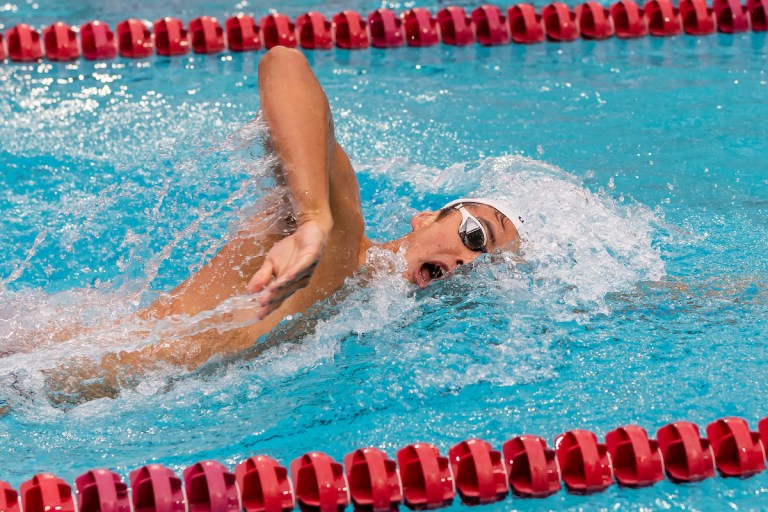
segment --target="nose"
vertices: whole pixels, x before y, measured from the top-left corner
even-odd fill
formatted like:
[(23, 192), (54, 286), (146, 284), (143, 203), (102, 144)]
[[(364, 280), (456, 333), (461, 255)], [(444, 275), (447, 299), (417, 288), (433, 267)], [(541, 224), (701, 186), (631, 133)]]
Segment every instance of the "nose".
[(482, 253), (475, 253), (471, 251), (466, 250), (461, 252), (463, 253), (455, 256), (454, 260), (456, 267), (471, 263)]
[(453, 245), (444, 252), (444, 255), (448, 257), (448, 262), (453, 262), (451, 270), (463, 265), (471, 263), (481, 255), (482, 253), (478, 251), (473, 251), (466, 247), (463, 243), (459, 242), (458, 244)]
[(481, 255), (482, 253), (478, 251), (472, 251), (465, 247), (462, 247), (458, 254), (456, 254), (454, 260), (457, 267), (462, 265), (471, 263)]

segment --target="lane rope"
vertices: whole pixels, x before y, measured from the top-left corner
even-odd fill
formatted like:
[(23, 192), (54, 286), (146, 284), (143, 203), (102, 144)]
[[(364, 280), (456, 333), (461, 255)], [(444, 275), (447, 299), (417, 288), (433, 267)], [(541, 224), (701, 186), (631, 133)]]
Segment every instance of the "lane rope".
[(573, 494), (599, 493), (614, 485), (635, 488), (648, 487), (666, 478), (674, 483), (696, 482), (716, 476), (746, 478), (765, 470), (768, 441), (768, 416), (758, 422), (758, 431), (751, 431), (745, 419), (726, 416), (707, 425), (704, 438), (696, 424), (682, 420), (661, 427), (653, 440), (643, 428), (634, 424), (608, 431), (602, 444), (594, 433), (579, 429), (567, 431), (556, 438), (552, 449), (541, 436), (521, 435), (505, 441), (500, 452), (481, 439), (467, 439), (450, 448), (446, 457), (430, 443), (415, 443), (398, 450), (394, 460), (375, 446), (356, 450), (344, 456), (343, 465), (322, 452), (309, 452), (293, 460), (287, 468), (266, 455), (253, 456), (235, 466), (234, 473), (218, 461), (200, 461), (184, 469), (181, 478), (162, 464), (150, 464), (129, 472), (130, 488), (117, 473), (107, 469), (93, 469), (76, 478), (74, 488), (52, 473), (41, 473), (22, 483), (18, 492), (7, 483), (0, 481), (0, 511), (7, 512), (77, 512), (203, 511), (216, 512), (286, 512), (294, 509), (338, 512), (350, 505), (377, 512), (389, 512), (402, 504), (413, 509), (439, 508), (452, 504), (457, 496), (464, 505), (490, 504), (509, 497), (546, 498), (564, 489)]
[[(446, 458), (433, 444), (411, 444), (398, 451), (394, 461), (378, 448), (361, 448), (345, 456), (343, 465), (321, 452), (309, 452), (294, 460), (287, 469), (268, 456), (254, 456), (238, 464), (233, 473), (217, 461), (201, 461), (183, 470), (183, 481), (170, 469), (158, 464), (146, 465), (129, 473), (130, 489), (118, 474), (106, 469), (91, 470), (75, 479), (76, 503), (70, 484), (50, 473), (40, 473), (20, 485), (19, 492), (0, 480), (0, 510), (10, 512), (42, 512), (46, 510), (131, 512), (139, 509), (280, 512), (302, 506), (331, 512), (352, 504), (376, 511), (387, 511), (402, 503), (413, 508), (435, 508), (451, 504), (457, 495), (467, 504), (492, 503), (511, 495), (542, 498), (562, 490), (579, 494), (602, 492), (613, 484), (645, 488), (667, 477), (672, 482), (693, 482), (719, 475), (746, 478), (766, 469), (768, 417), (761, 420), (755, 433), (742, 418), (721, 418), (707, 426), (705, 439), (693, 422), (675, 422), (661, 428), (653, 440), (642, 427), (631, 425), (612, 430), (601, 444), (593, 432), (575, 429), (558, 436), (552, 450), (540, 436), (522, 435), (506, 441), (500, 453), (484, 440), (470, 439), (451, 447)], [(116, 24), (116, 34), (103, 21), (91, 21), (76, 29), (58, 21), (39, 32), (23, 22), (0, 34), (0, 62), (8, 57), (12, 62), (92, 60), (184, 55), (191, 51), (201, 54), (252, 51), (283, 46), (312, 50), (414, 47), (479, 44), (486, 46), (594, 39), (710, 34), (768, 30), (768, 0), (749, 0), (744, 7), (736, 0), (715, 0), (711, 8), (702, 0), (681, 0), (677, 8), (668, 0), (649, 0), (642, 8), (631, 0), (621, 0), (606, 8), (596, 2), (586, 2), (573, 9), (557, 1), (538, 11), (530, 4), (515, 4), (503, 14), (497, 6), (484, 5), (467, 14), (461, 7), (446, 7), (433, 16), (427, 9), (415, 8), (398, 15), (386, 8), (369, 13), (365, 21), (358, 12), (347, 10), (333, 16), (331, 22), (318, 12), (304, 13), (294, 21), (279, 12), (261, 18), (259, 25), (250, 15), (240, 14), (228, 18), (223, 28), (216, 18), (204, 16), (191, 20), (187, 29), (179, 19), (166, 17), (151, 23), (133, 18)]]
[(227, 18), (223, 27), (216, 17), (202, 16), (190, 21), (187, 28), (179, 18), (166, 17), (153, 22), (132, 18), (117, 23), (114, 32), (108, 24), (98, 20), (89, 21), (76, 29), (60, 21), (43, 28), (42, 33), (25, 23), (19, 23), (0, 35), (0, 63), (8, 57), (12, 62), (59, 61), (113, 59), (119, 55), (125, 58), (147, 58), (154, 54), (167, 57), (187, 55), (191, 51), (200, 54), (217, 54), (228, 49), (232, 52), (259, 51), (277, 46), (298, 47), (308, 50), (329, 50), (333, 48), (359, 50), (368, 48), (427, 47), (439, 44), (458, 46), (477, 44), (488, 46), (539, 43), (544, 41), (565, 42), (582, 39), (601, 40), (613, 37), (632, 38), (647, 36), (667, 37), (682, 34), (701, 36), (718, 32), (731, 34), (748, 31), (763, 32), (768, 30), (768, 0), (748, 0), (744, 6), (737, 0), (714, 0), (710, 7), (705, 0), (680, 0), (676, 7), (670, 0), (648, 0), (642, 7), (632, 0), (619, 0), (608, 8), (595, 1), (584, 2), (572, 9), (562, 2), (554, 2), (537, 11), (531, 3), (514, 4), (504, 12), (496, 5), (484, 5), (476, 8), (468, 15), (462, 7), (448, 6), (433, 14), (425, 8), (413, 8), (398, 15), (390, 9), (377, 9), (365, 17), (353, 10), (340, 11), (329, 20), (320, 12), (307, 12), (293, 20), (281, 13), (268, 14), (258, 21), (252, 16), (242, 13)]

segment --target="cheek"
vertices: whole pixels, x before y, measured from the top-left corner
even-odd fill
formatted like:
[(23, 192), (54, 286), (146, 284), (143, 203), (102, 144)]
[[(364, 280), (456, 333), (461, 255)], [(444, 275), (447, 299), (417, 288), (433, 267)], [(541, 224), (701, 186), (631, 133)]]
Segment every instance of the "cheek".
[(447, 252), (455, 251), (457, 247), (457, 243), (460, 244), (459, 238), (455, 231), (434, 228), (423, 231), (420, 235), (417, 240), (414, 240), (413, 246), (419, 254), (425, 255), (435, 254), (439, 254)]

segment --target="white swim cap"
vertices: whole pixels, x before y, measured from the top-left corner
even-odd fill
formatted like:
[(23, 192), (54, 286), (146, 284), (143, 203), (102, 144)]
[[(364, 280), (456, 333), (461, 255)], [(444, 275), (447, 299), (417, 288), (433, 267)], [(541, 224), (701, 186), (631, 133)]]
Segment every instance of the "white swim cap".
[(474, 203), (487, 205), (495, 209), (511, 221), (519, 233), (521, 232), (524, 222), (523, 218), (516, 213), (512, 208), (500, 201), (490, 198), (461, 198), (445, 204), (442, 209), (448, 208), (456, 205), (460, 203)]

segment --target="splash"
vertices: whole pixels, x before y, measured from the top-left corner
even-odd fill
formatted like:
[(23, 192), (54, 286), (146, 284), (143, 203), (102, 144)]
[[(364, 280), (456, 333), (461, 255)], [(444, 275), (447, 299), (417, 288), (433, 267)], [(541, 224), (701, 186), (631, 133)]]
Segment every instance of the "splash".
[[(243, 353), (213, 360), (195, 373), (164, 365), (130, 384), (118, 398), (125, 408), (144, 407), (148, 396), (161, 403), (178, 399), (201, 400), (211, 392), (233, 394), (247, 381), (249, 401), (289, 379), (333, 363), (355, 345), (369, 351), (370, 361), (382, 370), (375, 384), (395, 403), (407, 395), (424, 396), (434, 392), (452, 392), (484, 382), (512, 386), (554, 377), (560, 356), (550, 348), (563, 337), (567, 322), (588, 322), (596, 315), (611, 314), (605, 295), (630, 290), (640, 282), (659, 280), (665, 269), (653, 235), (663, 222), (641, 203), (619, 203), (604, 193), (587, 190), (577, 178), (553, 166), (516, 155), (454, 165), (442, 170), (395, 160), (358, 166), (358, 173), (387, 183), (385, 191), (368, 211), (369, 231), (381, 238), (394, 238), (407, 228), (409, 215), (421, 208), (438, 206), (457, 196), (488, 195), (511, 203), (525, 218), (522, 255), (497, 254), (482, 258), (450, 278), (420, 291), (401, 278), (403, 256), (372, 248), (366, 265), (333, 297), (286, 321)], [(22, 411), (49, 407), (44, 371), (78, 357), (93, 361), (118, 350), (133, 350), (159, 343), (168, 343), (213, 327), (222, 333), (252, 323), (253, 297), (236, 297), (194, 317), (172, 316), (150, 325), (135, 315), (147, 297), (158, 297), (150, 288), (176, 249), (205, 228), (206, 223), (232, 209), (229, 233), (237, 233), (258, 210), (269, 209), (275, 219), (286, 212), (285, 190), (270, 181), (275, 160), (254, 160), (250, 150), (261, 129), (251, 124), (216, 147), (217, 156), (226, 155), (218, 172), (241, 172), (245, 164), (247, 176), (223, 202), (203, 209), (145, 262), (137, 278), (120, 286), (85, 288), (47, 294), (38, 289), (4, 290), (0, 310), (0, 334), (4, 356), (0, 358), (0, 391), (10, 402), (23, 403)], [(179, 164), (181, 176), (196, 176), (199, 163), (192, 159)], [(202, 254), (189, 270), (193, 273), (214, 253), (220, 242)], [(397, 193), (403, 186), (418, 191), (412, 197)], [(410, 372), (389, 371), (400, 366), (407, 360)], [(31, 308), (39, 312), (33, 319), (21, 313)], [(167, 195), (158, 193), (158, 202), (170, 201)], [(35, 262), (33, 250), (26, 263)]]
[(436, 209), (455, 197), (487, 196), (501, 200), (513, 206), (523, 217), (523, 256), (543, 293), (549, 293), (564, 305), (562, 313), (584, 307), (589, 313), (606, 312), (605, 294), (631, 289), (639, 281), (656, 281), (664, 276), (665, 268), (660, 251), (654, 241), (654, 233), (664, 226), (664, 221), (644, 205), (628, 201), (623, 205), (602, 192), (595, 193), (585, 188), (578, 178), (554, 166), (519, 155), (510, 155), (454, 165), (444, 170), (415, 165), (396, 159), (366, 170), (393, 182), (391, 189), (406, 184), (418, 191), (416, 208), (400, 198), (392, 199), (401, 203), (406, 214), (397, 220), (391, 220), (391, 212), (397, 210), (390, 204), (378, 206), (374, 209), (373, 221), (404, 228), (408, 216), (420, 209)]
[[(485, 256), (452, 277), (417, 291), (398, 276), (403, 261), (393, 254), (369, 254), (369, 263), (382, 271), (372, 276), (364, 271), (351, 281), (336, 306), (323, 305), (324, 319), (276, 334), (277, 338), (292, 340), (261, 351), (257, 371), (253, 365), (232, 368), (233, 380), (250, 380), (250, 372), (258, 371), (262, 389), (269, 386), (263, 379), (280, 381), (347, 357), (344, 344), (370, 347), (375, 353), (366, 360), (378, 368), (408, 368), (407, 372), (381, 370), (374, 387), (396, 402), (410, 395), (425, 397), (435, 392), (450, 393), (485, 382), (509, 387), (555, 377), (561, 353), (553, 348), (568, 337), (571, 322), (587, 324), (598, 315), (610, 314), (609, 294), (635, 290), (639, 283), (662, 279), (666, 271), (655, 237), (665, 223), (645, 206), (630, 201), (618, 202), (604, 193), (587, 190), (577, 178), (551, 165), (519, 156), (507, 156), (452, 166), (445, 170), (415, 165), (399, 159), (359, 166), (362, 173), (388, 183), (367, 215), (370, 229), (382, 238), (394, 238), (408, 229), (410, 215), (422, 208), (434, 208), (458, 196), (487, 195), (511, 202), (525, 217), (523, 256), (506, 253)], [(410, 197), (396, 193), (405, 187), (418, 191)]]
[[(197, 185), (202, 195), (211, 191), (201, 176), (213, 158), (217, 177), (237, 180), (237, 189), (220, 199), (203, 201), (189, 221), (167, 236), (161, 236), (164, 226), (144, 232), (124, 226), (122, 241), (115, 242), (127, 255), (97, 264), (114, 267), (101, 272), (113, 276), (106, 280), (95, 279), (91, 286), (76, 286), (60, 291), (29, 285), (37, 281), (27, 276), (47, 266), (46, 277), (84, 272), (77, 260), (77, 247), (83, 245), (103, 255), (110, 241), (102, 239), (105, 232), (115, 233), (115, 225), (132, 213), (125, 205), (135, 199), (134, 192), (114, 183), (91, 196), (85, 195), (41, 222), (42, 227), (20, 261), (7, 276), (0, 278), (0, 400), (4, 395), (27, 402), (38, 400), (49, 392), (45, 375), (48, 370), (100, 378), (85, 371), (106, 355), (120, 351), (134, 351), (160, 343), (171, 344), (183, 338), (214, 330), (225, 332), (252, 325), (258, 296), (233, 297), (212, 310), (189, 317), (178, 315), (149, 323), (141, 313), (142, 309), (165, 295), (154, 289), (180, 251), (188, 252), (191, 238), (205, 249), (192, 256), (187, 271), (192, 275), (209, 261), (223, 241), (256, 229), (265, 234), (285, 234), (287, 228), (283, 221), (291, 206), (285, 201), (286, 188), (275, 183), (273, 171), (278, 159), (262, 150), (265, 139), (265, 124), (258, 117), (233, 134), (199, 150), (196, 156), (180, 162), (174, 168), (175, 175), (185, 182)], [(144, 211), (151, 218), (162, 218), (168, 210), (187, 209), (187, 196), (171, 194), (171, 179), (144, 185), (143, 194), (155, 200)], [(178, 368), (162, 368), (164, 373), (178, 372)], [(263, 252), (248, 255), (256, 259)], [(212, 225), (221, 231), (211, 233)]]

